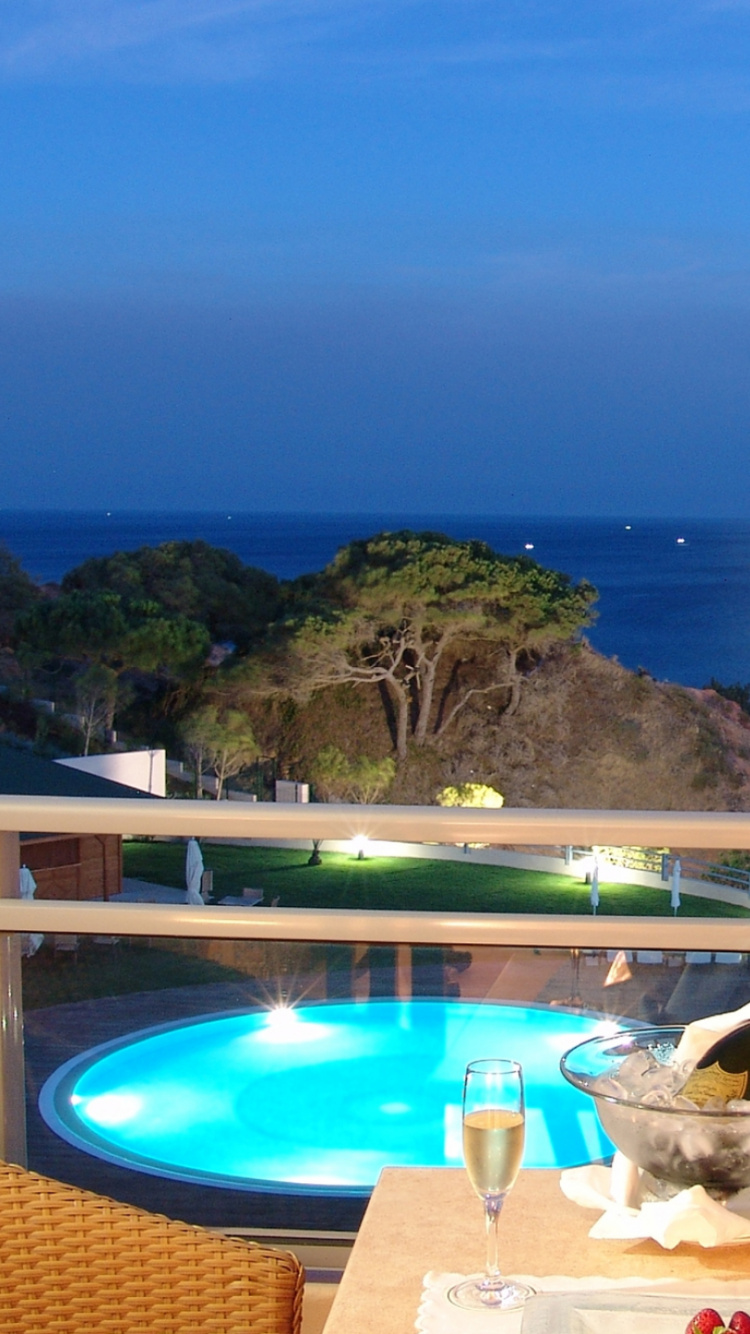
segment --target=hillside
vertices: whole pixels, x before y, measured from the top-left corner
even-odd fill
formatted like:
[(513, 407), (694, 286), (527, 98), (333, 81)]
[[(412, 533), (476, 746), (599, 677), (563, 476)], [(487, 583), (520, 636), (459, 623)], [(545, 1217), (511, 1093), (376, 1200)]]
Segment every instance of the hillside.
[[(258, 756), (269, 796), (272, 775), (316, 782), (316, 760), (327, 747), (346, 765), (386, 759), (383, 799), (397, 803), (432, 803), (443, 786), (472, 781), (492, 784), (511, 806), (648, 809), (750, 809), (750, 715), (713, 691), (689, 689), (626, 670), (576, 638), (591, 621), (595, 590), (523, 557), (505, 557), (480, 542), (456, 542), (440, 534), (403, 531), (351, 542), (324, 570), (286, 585), (201, 542), (172, 543), (86, 562), (68, 575), (54, 597), (35, 587), (7, 552), (0, 570), (0, 733), (34, 744), (41, 753), (74, 752), (90, 740), (96, 749), (114, 729), (126, 745), (164, 745), (174, 756), (189, 751), (190, 722), (212, 708), (219, 732), (229, 714), (240, 724), (245, 752)], [(317, 769), (320, 792), (333, 789), (320, 760)], [(40, 712), (35, 697), (52, 701)]]
[[(395, 803), (431, 803), (437, 791), (448, 782), (482, 780), (501, 789), (509, 806), (648, 809), (750, 809), (750, 716), (714, 692), (693, 690), (628, 671), (615, 660), (602, 657), (585, 644), (556, 648), (524, 682), (519, 707), (512, 717), (501, 713), (482, 696), (471, 702), (441, 738), (410, 752), (386, 799)], [(315, 756), (325, 745), (335, 744), (352, 757), (361, 751), (376, 757), (392, 753), (386, 710), (376, 688), (342, 687), (320, 693), (306, 706), (256, 712), (256, 730), (269, 750), (276, 749), (281, 769), (302, 780), (310, 774)]]

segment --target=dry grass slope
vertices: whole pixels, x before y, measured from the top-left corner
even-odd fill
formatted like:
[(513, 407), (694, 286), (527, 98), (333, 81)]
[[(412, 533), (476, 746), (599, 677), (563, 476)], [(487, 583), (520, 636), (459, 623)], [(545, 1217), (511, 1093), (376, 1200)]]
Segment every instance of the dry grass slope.
[[(628, 671), (615, 660), (602, 657), (585, 644), (565, 646), (551, 654), (525, 679), (519, 708), (512, 717), (502, 713), (502, 700), (478, 694), (442, 736), (411, 752), (386, 799), (394, 803), (432, 803), (440, 788), (451, 782), (484, 781), (498, 787), (512, 806), (617, 809), (750, 809), (750, 717), (711, 691), (693, 690)], [(320, 694), (304, 707), (285, 705), (257, 715), (256, 731), (268, 754), (277, 751), (281, 770), (303, 780), (309, 776), (315, 754), (331, 743), (353, 758), (362, 753), (376, 758), (393, 753), (386, 704), (374, 687), (343, 687)]]

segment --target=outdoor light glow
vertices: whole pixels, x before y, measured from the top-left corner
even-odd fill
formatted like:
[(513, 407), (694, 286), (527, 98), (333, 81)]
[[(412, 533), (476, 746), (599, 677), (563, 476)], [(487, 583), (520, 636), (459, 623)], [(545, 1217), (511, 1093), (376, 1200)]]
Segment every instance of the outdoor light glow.
[[(101, 1126), (110, 1128), (122, 1125), (135, 1118), (140, 1112), (143, 1106), (143, 1099), (136, 1094), (108, 1092), (91, 1098), (85, 1103), (85, 1115), (87, 1120)], [(84, 1100), (78, 1098), (79, 1103)]]
[(313, 1041), (319, 1041), (330, 1036), (330, 1026), (312, 1021), (303, 1017), (294, 1007), (280, 1006), (267, 1012), (264, 1027), (247, 1040), (253, 1043), (270, 1043), (276, 1045), (302, 1043), (306, 1044)]
[(607, 1037), (616, 1035), (621, 1030), (621, 1026), (616, 1022), (612, 1020), (602, 1020), (596, 1027), (594, 1031), (595, 1036)]
[(298, 1013), (293, 1007), (285, 1006), (279, 1006), (271, 1009), (266, 1016), (266, 1021), (267, 1027), (277, 1029), (287, 1029), (291, 1027), (295, 1027), (300, 1021)]
[(368, 836), (361, 834), (354, 837), (351, 841), (351, 847), (353, 852), (359, 860), (364, 859), (365, 851), (369, 843)]
[(599, 852), (579, 859), (574, 862), (576, 871), (580, 873), (583, 879), (597, 871), (600, 881), (604, 878), (610, 882), (623, 880), (626, 869), (610, 862), (605, 854)]
[(630, 883), (628, 868), (603, 861), (600, 864), (600, 879), (603, 873), (606, 873), (606, 880), (612, 883)]

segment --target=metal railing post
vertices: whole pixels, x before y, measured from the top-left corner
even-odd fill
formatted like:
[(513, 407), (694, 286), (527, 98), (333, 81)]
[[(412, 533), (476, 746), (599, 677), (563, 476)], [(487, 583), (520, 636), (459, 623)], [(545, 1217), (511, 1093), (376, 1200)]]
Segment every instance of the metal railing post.
[[(18, 934), (1, 933), (0, 938), (0, 1160), (23, 1166), (27, 1163), (21, 962), (21, 942)], [(2, 832), (0, 836), (0, 898), (19, 898), (19, 870), (20, 854), (18, 833)]]

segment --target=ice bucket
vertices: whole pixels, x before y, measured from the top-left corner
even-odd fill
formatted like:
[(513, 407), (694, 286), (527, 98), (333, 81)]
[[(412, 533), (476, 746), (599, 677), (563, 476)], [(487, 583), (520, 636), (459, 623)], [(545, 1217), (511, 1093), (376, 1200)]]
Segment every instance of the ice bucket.
[(689, 1110), (658, 1106), (631, 1098), (599, 1092), (592, 1085), (602, 1076), (616, 1077), (625, 1059), (640, 1049), (651, 1054), (658, 1063), (669, 1065), (684, 1029), (680, 1026), (624, 1030), (614, 1036), (591, 1038), (568, 1051), (561, 1060), (561, 1072), (571, 1084), (593, 1097), (602, 1127), (615, 1146), (640, 1167), (657, 1178), (684, 1187), (699, 1184), (716, 1193), (729, 1193), (750, 1185), (750, 1104), (747, 1111)]

